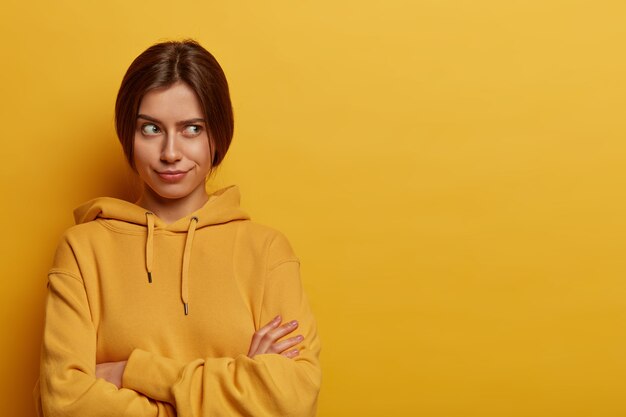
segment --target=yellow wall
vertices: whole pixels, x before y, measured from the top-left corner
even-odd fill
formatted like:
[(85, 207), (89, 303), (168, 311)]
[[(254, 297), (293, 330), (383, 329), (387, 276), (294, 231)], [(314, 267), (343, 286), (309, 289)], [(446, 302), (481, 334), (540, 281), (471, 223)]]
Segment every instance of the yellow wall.
[(323, 344), (324, 385), (320, 400), (319, 416), (494, 416), (617, 416), (626, 414), (626, 256), (626, 122), (626, 5), (623, 1), (531, 0), (368, 0), (178, 1), (71, 1), (8, 1), (0, 9), (1, 216), (1, 393), (2, 415), (33, 417), (29, 390), (36, 379), (46, 275), (59, 234), (72, 223), (71, 210), (84, 200), (101, 195), (130, 196), (127, 172), (113, 129), (113, 106), (117, 87), (130, 60), (153, 42), (167, 38), (194, 37), (216, 54), (230, 79), (236, 115), (236, 133), (232, 150), (212, 187), (233, 183), (241, 185), (244, 205), (256, 219), (286, 232), (303, 262), (303, 277), (319, 321)]

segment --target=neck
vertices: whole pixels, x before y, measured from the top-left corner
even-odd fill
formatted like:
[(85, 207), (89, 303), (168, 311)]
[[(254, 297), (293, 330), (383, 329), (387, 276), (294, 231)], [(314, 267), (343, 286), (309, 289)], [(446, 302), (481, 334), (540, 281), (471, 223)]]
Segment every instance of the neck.
[(201, 208), (208, 200), (208, 194), (203, 187), (182, 198), (172, 199), (165, 198), (155, 193), (149, 187), (144, 186), (142, 195), (136, 204), (152, 212), (169, 225)]

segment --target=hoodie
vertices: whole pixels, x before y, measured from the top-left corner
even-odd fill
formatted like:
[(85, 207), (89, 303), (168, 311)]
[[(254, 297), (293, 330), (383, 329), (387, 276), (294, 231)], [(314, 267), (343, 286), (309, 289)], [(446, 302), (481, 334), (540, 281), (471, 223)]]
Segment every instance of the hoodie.
[[(240, 208), (238, 187), (231, 186), (212, 194), (202, 208), (171, 224), (166, 224), (154, 214), (132, 203), (112, 198), (97, 198), (74, 210), (76, 225), (67, 230), (60, 242), (49, 274), (39, 388), (35, 392), (39, 412), (47, 417), (152, 416), (314, 416), (321, 377), (319, 362), (320, 345), (315, 322), (299, 277), (299, 262), (285, 237), (275, 230), (252, 222)], [(299, 328), (287, 337), (303, 334), (304, 340), (297, 347), (300, 353), (294, 360), (277, 354), (247, 355), (253, 333), (279, 314), (286, 320), (298, 319)], [(95, 376), (96, 363), (127, 360), (121, 389)]]

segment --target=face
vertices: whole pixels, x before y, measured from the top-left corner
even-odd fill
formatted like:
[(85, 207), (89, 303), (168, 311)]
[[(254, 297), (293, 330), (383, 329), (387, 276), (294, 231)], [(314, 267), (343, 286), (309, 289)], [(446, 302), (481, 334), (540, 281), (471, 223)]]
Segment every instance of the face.
[(134, 161), (137, 172), (145, 184), (147, 192), (151, 193), (154, 198), (172, 200), (183, 199), (200, 201), (206, 197), (205, 180), (210, 171), (212, 158), (210, 147), (208, 126), (197, 95), (186, 83), (178, 82), (169, 87), (151, 90), (144, 95), (139, 108), (134, 139)]

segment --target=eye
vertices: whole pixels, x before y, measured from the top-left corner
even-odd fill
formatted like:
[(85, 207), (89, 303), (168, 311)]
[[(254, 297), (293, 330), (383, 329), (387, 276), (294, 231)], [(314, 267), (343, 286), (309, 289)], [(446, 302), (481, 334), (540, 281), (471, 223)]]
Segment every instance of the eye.
[(160, 130), (158, 126), (154, 124), (150, 123), (146, 123), (141, 126), (141, 132), (145, 135), (150, 136), (154, 136), (160, 134)]
[(188, 137), (194, 137), (199, 135), (202, 131), (202, 126), (196, 125), (186, 125), (183, 131), (183, 134)]

